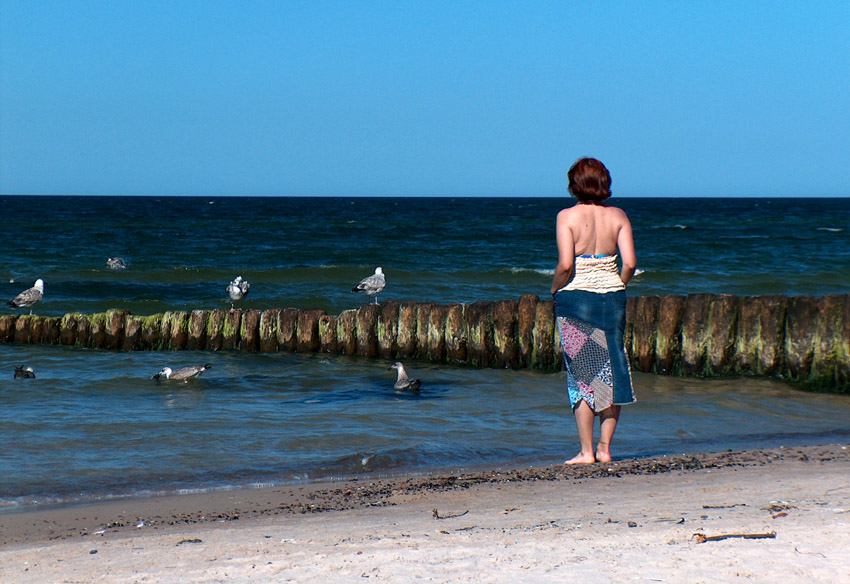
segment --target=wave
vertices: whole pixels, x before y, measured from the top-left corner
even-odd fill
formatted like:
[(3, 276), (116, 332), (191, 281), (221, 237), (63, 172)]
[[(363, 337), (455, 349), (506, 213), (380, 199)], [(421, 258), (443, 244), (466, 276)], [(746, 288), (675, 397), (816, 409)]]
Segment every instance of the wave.
[(511, 267), (509, 271), (514, 274), (527, 273), (535, 273), (547, 276), (553, 276), (555, 272), (555, 268), (533, 268), (515, 267)]
[(824, 227), (820, 227), (815, 230), (820, 231), (834, 232), (833, 233), (841, 232), (845, 229), (842, 228)]

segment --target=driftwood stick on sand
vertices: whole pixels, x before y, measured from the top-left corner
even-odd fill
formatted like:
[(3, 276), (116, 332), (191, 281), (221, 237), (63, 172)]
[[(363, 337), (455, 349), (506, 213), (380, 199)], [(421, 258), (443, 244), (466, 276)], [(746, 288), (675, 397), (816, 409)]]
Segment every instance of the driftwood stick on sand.
[(469, 511), (467, 510), (463, 512), (458, 514), (440, 515), (437, 508), (434, 508), (432, 512), (433, 517), (438, 520), (443, 519), (447, 519), (461, 517), (469, 513)]
[(708, 541), (718, 541), (731, 538), (756, 539), (771, 539), (776, 537), (776, 532), (766, 532), (768, 533), (721, 534), (722, 535), (707, 536), (702, 533), (697, 533), (693, 534), (692, 539), (695, 539), (697, 543), (704, 543)]

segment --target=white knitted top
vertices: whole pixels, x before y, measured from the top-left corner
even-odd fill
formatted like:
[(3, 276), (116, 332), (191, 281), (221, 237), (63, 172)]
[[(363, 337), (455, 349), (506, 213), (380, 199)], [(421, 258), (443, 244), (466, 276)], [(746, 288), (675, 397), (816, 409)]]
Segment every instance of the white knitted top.
[(559, 290), (580, 290), (597, 293), (615, 292), (625, 290), (625, 285), (620, 278), (619, 271), (616, 261), (617, 255), (606, 255), (602, 256), (575, 256), (575, 271), (574, 276), (570, 282)]

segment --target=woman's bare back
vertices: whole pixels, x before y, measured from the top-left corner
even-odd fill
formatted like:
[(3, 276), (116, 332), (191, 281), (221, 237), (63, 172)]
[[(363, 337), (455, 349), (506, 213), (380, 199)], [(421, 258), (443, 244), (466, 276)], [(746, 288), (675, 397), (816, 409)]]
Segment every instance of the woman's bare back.
[(619, 253), (622, 263), (620, 277), (625, 284), (629, 282), (636, 266), (636, 260), (631, 225), (626, 214), (619, 208), (601, 205), (579, 203), (572, 207), (562, 210), (557, 216), (557, 240), (559, 252), (559, 261), (552, 287), (553, 293), (571, 279), (576, 255), (611, 255)]
[(567, 224), (573, 236), (575, 255), (611, 255), (616, 253), (618, 248), (618, 237), (624, 222), (628, 221), (623, 211), (618, 208), (599, 205), (579, 204), (565, 210), (567, 217)]

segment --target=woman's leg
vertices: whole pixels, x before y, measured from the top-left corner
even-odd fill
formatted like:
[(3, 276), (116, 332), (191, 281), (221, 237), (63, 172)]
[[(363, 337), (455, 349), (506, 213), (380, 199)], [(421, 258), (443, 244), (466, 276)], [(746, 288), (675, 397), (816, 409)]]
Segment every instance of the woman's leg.
[(584, 400), (581, 400), (576, 408), (574, 412), (581, 448), (581, 452), (573, 458), (564, 463), (568, 465), (573, 464), (585, 464), (597, 462), (593, 452), (593, 430), (595, 415), (593, 411)]
[(610, 462), (611, 458), (609, 449), (618, 420), (620, 414), (621, 406), (617, 405), (613, 405), (600, 413), (601, 424), (600, 437), (596, 451), (596, 459), (600, 462)]

